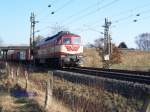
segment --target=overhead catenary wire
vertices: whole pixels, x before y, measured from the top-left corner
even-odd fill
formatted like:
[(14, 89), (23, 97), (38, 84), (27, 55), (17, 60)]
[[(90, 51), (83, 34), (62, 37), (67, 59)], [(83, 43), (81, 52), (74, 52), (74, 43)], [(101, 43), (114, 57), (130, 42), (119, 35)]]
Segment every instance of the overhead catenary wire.
[(124, 21), (131, 18), (132, 17), (137, 17), (143, 15), (147, 13), (150, 13), (150, 9), (146, 10), (133, 14), (127, 16), (114, 21), (113, 23), (112, 21), (113, 24), (118, 23), (122, 21)]
[(55, 13), (63, 9), (67, 6), (71, 4), (73, 1), (74, 0), (68, 0), (68, 1), (64, 3), (64, 4), (54, 11), (54, 13)]
[(58, 2), (59, 1), (61, 0), (54, 0), (50, 2), (51, 5), (52, 3), (52, 5)]
[[(132, 19), (128, 18), (126, 19), (125, 18), (117, 22), (116, 20), (116, 23), (113, 24), (112, 27), (115, 27), (116, 28), (118, 24), (122, 23), (124, 21), (129, 19), (131, 20), (126, 23), (129, 25), (130, 24), (136, 23), (140, 21), (141, 21), (146, 19), (150, 19), (150, 15), (139, 18), (139, 17), (137, 16), (138, 14), (136, 14), (134, 15), (135, 18), (132, 18)], [(142, 15), (144, 15), (142, 14)], [(149, 13), (150, 13), (150, 12)], [(137, 17), (137, 18), (136, 18)]]
[[(133, 12), (139, 9), (142, 9), (146, 7), (150, 6), (150, 3), (147, 3), (138, 7), (133, 8), (126, 10), (120, 12), (114, 15), (108, 16), (111, 18), (116, 17), (122, 16), (120, 15), (125, 15), (126, 12), (126, 14), (129, 13)], [(98, 25), (96, 24), (100, 21), (103, 21), (105, 19), (103, 18), (99, 18), (99, 19), (89, 24), (92, 24), (92, 26)], [(130, 16), (131, 18), (132, 14), (131, 14), (126, 17), (121, 17), (120, 20), (121, 20), (121, 18), (123, 19), (122, 20), (129, 17)], [(134, 16), (134, 15), (133, 14), (133, 16)], [(118, 20), (119, 20), (119, 19), (118, 18)]]
[[(94, 4), (89, 6), (75, 14), (68, 17), (69, 19), (72, 18), (72, 17), (78, 15), (76, 14), (81, 14), (90, 9), (91, 8), (95, 7), (96, 4), (97, 6), (97, 2), (95, 3)], [(54, 12), (61, 10), (59, 9), (66, 8), (63, 6), (70, 5), (67, 3), (69, 3), (73, 0), (70, 0), (68, 1)], [(49, 23), (49, 21), (46, 21), (46, 22), (42, 20), (41, 22), (44, 23), (42, 22), (47, 23), (45, 22)], [(100, 3), (104, 2), (104, 0), (100, 0)], [(66, 19), (65, 18), (65, 20), (66, 20)]]
[[(120, 0), (114, 0), (106, 4), (101, 6), (100, 8), (96, 8), (96, 10), (93, 11), (96, 11), (96, 12), (99, 11), (101, 9), (105, 8), (113, 4), (118, 1)], [(85, 15), (87, 16), (87, 14), (91, 13), (95, 13), (92, 11), (94, 10), (91, 11)], [(105, 0), (100, 0), (103, 1)], [(91, 6), (90, 5), (90, 7), (91, 7)], [(85, 10), (85, 9), (84, 8), (84, 10)]]
[[(52, 0), (54, 1), (50, 1), (47, 6), (44, 6), (47, 8), (43, 9), (39, 14), (36, 15), (38, 15), (42, 18), (40, 20), (44, 20), (46, 18), (51, 14), (47, 13), (49, 14), (45, 14), (45, 13), (48, 9), (49, 8), (55, 7), (53, 6), (61, 0)], [(50, 11), (53, 12), (53, 11), (54, 10)], [(44, 17), (42, 17), (42, 16), (43, 16)]]
[[(96, 12), (97, 11), (104, 8), (109, 6), (118, 1), (120, 0), (113, 0), (113, 1), (108, 3), (104, 5), (99, 8), (96, 8)], [(81, 11), (85, 12), (84, 11), (86, 10), (90, 8), (91, 8), (97, 4), (97, 1), (95, 4), (88, 7)], [(101, 0), (101, 4), (103, 1), (105, 0)], [(92, 13), (93, 13), (93, 11), (89, 12)], [(67, 1), (69, 2), (71, 0)], [(67, 2), (66, 1), (66, 3), (67, 3)], [(94, 11), (95, 11), (95, 10), (94, 9)], [(88, 12), (88, 14), (89, 14), (89, 13)], [(81, 13), (82, 13), (82, 12), (81, 12)]]
[[(55, 10), (51, 10), (51, 13), (48, 13), (46, 16), (42, 18), (43, 21), (45, 17), (46, 18), (51, 14), (53, 15), (54, 14), (58, 12), (63, 9), (70, 4), (73, 0), (69, 0), (66, 2), (61, 6), (57, 9)], [(61, 0), (56, 0), (55, 2), (54, 1), (48, 5), (48, 8), (54, 7), (54, 2), (55, 4), (56, 2), (56, 1), (60, 1)]]
[[(65, 22), (63, 21), (68, 20), (68, 18), (71, 19), (77, 16), (81, 15), (90, 9), (96, 6), (97, 4), (97, 2), (81, 10), (76, 13), (69, 16), (62, 21)], [(102, 3), (104, 0), (99, 1)]]
[[(149, 16), (145, 16), (143, 17), (141, 16), (147, 13), (150, 13), (150, 9), (146, 9), (148, 10), (139, 11), (141, 12), (136, 12), (135, 14), (131, 14), (125, 17), (119, 19), (112, 22), (113, 23), (111, 27), (112, 28), (117, 26), (114, 25), (118, 25), (117, 24), (126, 20), (130, 19), (130, 21), (128, 21), (128, 24), (132, 24), (130, 23), (134, 24), (133, 23), (147, 19), (150, 19), (150, 14)], [(84, 25), (88, 27), (89, 28), (85, 30), (90, 30), (98, 33), (102, 33), (96, 29), (95, 29), (90, 26)], [(134, 17), (136, 19), (133, 19)], [(132, 16), (133, 18), (131, 18)]]
[[(112, 24), (113, 27), (117, 24), (121, 22), (125, 21), (133, 17), (134, 18), (138, 17), (147, 13), (150, 13), (150, 9), (146, 9), (148, 10), (139, 11), (134, 13), (135, 14), (131, 13), (130, 15), (125, 16), (113, 21), (112, 22), (113, 26)], [(94, 26), (96, 25), (91, 25), (91, 27)], [(135, 21), (136, 23), (136, 19), (134, 19)], [(149, 3), (149, 5), (150, 5), (150, 4)], [(147, 4), (147, 6), (148, 6), (148, 5)], [(136, 7), (136, 9), (137, 9), (137, 8)], [(99, 25), (98, 24), (98, 26), (99, 26)]]
[(95, 13), (102, 9), (106, 8), (110, 6), (119, 1), (120, 0), (114, 0), (104, 5), (97, 9), (97, 8), (81, 16), (79, 16), (66, 24), (70, 24), (75, 23), (78, 21), (79, 21), (88, 16), (90, 16)]
[[(144, 5), (140, 7), (137, 7), (126, 11), (130, 11), (126, 13), (130, 13), (130, 12), (132, 13), (124, 17), (122, 17), (120, 18), (115, 20), (114, 22), (113, 20), (113, 25), (114, 23), (117, 24), (123, 21), (127, 20), (131, 18), (132, 22), (133, 22), (132, 16), (133, 18), (136, 17), (137, 14), (140, 14), (140, 16), (144, 14), (149, 12), (150, 10), (145, 10), (140, 12), (138, 11), (135, 12), (135, 14), (131, 14), (136, 10), (142, 8), (145, 6), (146, 7), (150, 5), (150, 4), (145, 4), (147, 5)], [(147, 18), (150, 16), (148, 16), (138, 19), (139, 20), (149, 19)], [(121, 15), (125, 13), (121, 13), (124, 11), (120, 12), (120, 16)], [(126, 12), (125, 10), (124, 12)], [(116, 14), (115, 16), (117, 16)], [(114, 17), (113, 15), (112, 17)], [(101, 7), (100, 6), (100, 8), (101, 8)], [(83, 15), (83, 17), (84, 17), (84, 16)], [(78, 20), (77, 19), (77, 21), (78, 21)], [(76, 22), (76, 21), (75, 20), (75, 22)], [(131, 21), (130, 20), (130, 22), (131, 22)]]

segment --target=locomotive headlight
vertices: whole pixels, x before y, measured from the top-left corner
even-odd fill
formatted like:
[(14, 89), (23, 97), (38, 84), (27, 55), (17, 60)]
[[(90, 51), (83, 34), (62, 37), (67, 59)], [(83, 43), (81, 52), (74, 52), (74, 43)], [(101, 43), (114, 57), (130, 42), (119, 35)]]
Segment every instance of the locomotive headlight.
[(70, 62), (70, 58), (69, 57), (65, 57), (64, 60), (64, 62)]
[(62, 59), (63, 58), (67, 57), (65, 55), (61, 55)]
[(81, 58), (84, 56), (81, 55), (77, 57)]

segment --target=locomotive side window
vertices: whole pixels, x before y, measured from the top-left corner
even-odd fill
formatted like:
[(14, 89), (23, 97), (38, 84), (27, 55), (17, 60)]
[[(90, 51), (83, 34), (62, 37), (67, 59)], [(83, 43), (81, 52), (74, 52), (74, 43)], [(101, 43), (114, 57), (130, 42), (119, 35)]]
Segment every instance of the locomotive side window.
[(56, 43), (57, 45), (61, 44), (61, 39), (59, 37), (56, 41)]
[(81, 43), (81, 39), (78, 37), (74, 37), (72, 41), (74, 45), (75, 44), (80, 44)]
[(63, 44), (71, 44), (71, 38), (63, 38)]

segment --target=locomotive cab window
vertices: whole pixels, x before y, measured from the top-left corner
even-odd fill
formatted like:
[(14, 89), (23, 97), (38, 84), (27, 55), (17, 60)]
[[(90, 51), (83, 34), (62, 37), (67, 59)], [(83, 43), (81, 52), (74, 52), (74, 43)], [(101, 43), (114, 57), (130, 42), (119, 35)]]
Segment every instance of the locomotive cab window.
[(66, 37), (64, 38), (63, 39), (63, 44), (71, 44), (71, 38)]
[(72, 41), (73, 41), (73, 44), (80, 44), (81, 43), (81, 39), (78, 37), (74, 37)]
[(61, 39), (59, 37), (56, 41), (56, 43), (57, 45), (61, 44)]

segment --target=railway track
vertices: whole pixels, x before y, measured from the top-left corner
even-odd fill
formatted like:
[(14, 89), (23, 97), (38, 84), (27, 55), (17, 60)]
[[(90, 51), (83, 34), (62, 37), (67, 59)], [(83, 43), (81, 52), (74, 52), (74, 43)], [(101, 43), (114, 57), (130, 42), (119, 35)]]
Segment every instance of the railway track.
[(90, 69), (97, 70), (106, 71), (115, 72), (124, 73), (128, 73), (136, 75), (139, 75), (150, 76), (150, 70), (149, 72), (147, 71), (134, 71), (128, 70), (114, 69), (109, 69), (97, 68), (87, 67), (83, 67), (81, 68)]
[[(123, 70), (111, 69), (94, 68), (91, 67), (71, 67), (69, 70), (68, 68), (60, 69), (61, 70), (71, 72), (84, 74), (87, 75), (101, 77), (113, 79), (128, 81), (136, 83), (145, 84), (146, 84), (150, 85), (150, 72), (136, 71)], [(34, 71), (46, 72), (47, 74), (47, 71), (52, 70), (59, 70), (57, 69), (49, 69), (49, 67), (45, 66), (43, 67), (36, 67), (36, 70)]]
[(145, 84), (146, 84), (150, 85), (150, 72), (146, 72), (134, 71), (123, 70), (119, 70), (111, 69), (113, 70), (104, 69), (96, 68), (80, 67), (74, 68), (76, 67), (73, 67), (69, 69), (62, 69), (69, 72), (73, 72), (78, 73), (89, 75), (101, 77), (114, 79), (128, 81), (136, 83)]

